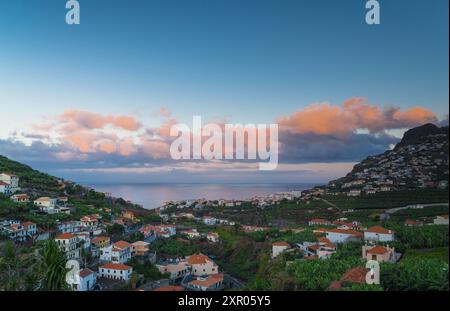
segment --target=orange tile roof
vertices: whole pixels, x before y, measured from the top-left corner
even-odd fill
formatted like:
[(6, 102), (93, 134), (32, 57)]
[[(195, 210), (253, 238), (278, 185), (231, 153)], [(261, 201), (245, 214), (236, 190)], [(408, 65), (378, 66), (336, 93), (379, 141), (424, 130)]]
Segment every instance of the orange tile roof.
[(205, 255), (200, 253), (201, 254), (196, 254), (189, 256), (188, 260), (187, 260), (189, 264), (205, 264), (212, 261), (209, 257)]
[(308, 222), (323, 223), (331, 223), (331, 221), (325, 219), (315, 218), (316, 219), (312, 219)]
[(79, 271), (79, 276), (81, 277), (85, 277), (89, 275), (94, 273), (93, 271), (87, 268), (83, 269)]
[(209, 278), (203, 280), (199, 280), (199, 279), (191, 281), (190, 284), (203, 287), (209, 287), (215, 284), (223, 281), (223, 274), (215, 274), (217, 275), (212, 275), (208, 277)]
[(327, 243), (323, 245), (324, 247), (329, 248), (336, 248), (336, 245), (332, 243)]
[(320, 243), (331, 243), (331, 242), (328, 238), (324, 237), (319, 237), (318, 240)]
[(367, 253), (374, 254), (382, 255), (388, 252), (388, 249), (382, 246), (378, 246), (378, 245), (368, 250)]
[(96, 243), (109, 240), (110, 238), (106, 236), (100, 236), (93, 238), (91, 241), (91, 243)]
[(409, 225), (414, 225), (423, 224), (423, 222), (419, 220), (414, 220), (408, 219), (406, 220), (405, 220), (404, 224)]
[(366, 230), (366, 232), (370, 232), (382, 234), (391, 234), (395, 232), (391, 230), (389, 230), (380, 226), (373, 226)]
[(155, 289), (152, 291), (184, 291), (184, 288), (180, 286), (174, 286), (168, 285), (170, 286), (162, 286)]
[(113, 243), (114, 247), (120, 248), (118, 249), (123, 249), (128, 248), (132, 246), (131, 244), (125, 241), (119, 241), (117, 242)]
[(365, 280), (366, 275), (369, 270), (363, 267), (356, 267), (346, 271), (340, 280), (342, 282), (351, 282), (355, 283), (364, 284), (366, 283), (366, 278)]
[(70, 233), (63, 233), (59, 235), (55, 238), (59, 240), (65, 239), (69, 239), (77, 237), (74, 234)]
[(127, 265), (121, 264), (110, 263), (106, 263), (106, 264), (100, 266), (99, 268), (115, 270), (127, 270), (131, 269), (131, 267)]

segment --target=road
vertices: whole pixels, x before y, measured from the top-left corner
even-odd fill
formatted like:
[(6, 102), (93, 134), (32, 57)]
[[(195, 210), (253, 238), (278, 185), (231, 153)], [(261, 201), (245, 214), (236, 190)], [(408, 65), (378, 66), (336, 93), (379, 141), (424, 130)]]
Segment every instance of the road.
[(385, 213), (390, 214), (392, 214), (400, 210), (411, 208), (413, 208), (416, 206), (423, 206), (423, 208), (438, 206), (449, 206), (449, 203), (435, 203), (431, 204), (424, 204), (410, 205), (401, 207), (393, 208), (385, 210)]

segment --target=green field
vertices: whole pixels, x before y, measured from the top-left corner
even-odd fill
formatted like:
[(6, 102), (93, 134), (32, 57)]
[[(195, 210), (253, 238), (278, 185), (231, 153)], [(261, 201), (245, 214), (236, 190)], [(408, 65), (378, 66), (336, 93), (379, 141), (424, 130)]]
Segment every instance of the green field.
[(385, 209), (416, 204), (439, 203), (445, 203), (449, 202), (449, 197), (448, 190), (432, 189), (420, 189), (412, 191), (398, 191), (379, 193), (372, 195), (362, 195), (359, 197), (347, 197), (346, 195), (328, 196), (324, 196), (324, 198), (342, 209)]
[(424, 249), (419, 250), (415, 249), (408, 249), (403, 257), (403, 260), (417, 259), (428, 258), (435, 259), (439, 259), (448, 262), (449, 260), (449, 248), (447, 247), (438, 247), (440, 248)]

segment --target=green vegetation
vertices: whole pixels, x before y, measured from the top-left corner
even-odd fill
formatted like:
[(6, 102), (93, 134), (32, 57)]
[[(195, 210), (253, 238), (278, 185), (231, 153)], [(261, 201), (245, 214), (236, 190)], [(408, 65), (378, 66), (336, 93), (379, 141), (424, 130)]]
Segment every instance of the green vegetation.
[(382, 264), (380, 268), (381, 272), (381, 284), (385, 290), (408, 291), (449, 291), (449, 263), (438, 258), (424, 258), (416, 257), (414, 258), (406, 259), (396, 264)]
[(417, 249), (428, 248), (445, 247), (449, 245), (449, 231), (448, 226), (442, 225), (433, 225), (418, 227), (408, 227), (401, 225), (394, 226), (390, 225), (385, 226), (395, 231), (396, 242), (390, 244), (394, 246), (399, 246), (398, 251), (402, 252), (406, 249)]
[(68, 290), (65, 278), (67, 270), (65, 267), (66, 259), (53, 240), (48, 240), (44, 243), (38, 243), (29, 248), (17, 248), (10, 240), (0, 245), (0, 290), (8, 290), (12, 291), (19, 290), (42, 290), (46, 291), (61, 290)]
[(127, 263), (127, 264), (133, 267), (133, 271), (137, 273), (138, 274), (143, 275), (144, 279), (146, 282), (153, 281), (168, 277), (168, 275), (162, 274), (159, 271), (156, 266), (148, 261), (142, 262), (139, 261), (134, 258)]
[(200, 247), (189, 241), (183, 241), (172, 239), (159, 239), (151, 244), (151, 251), (157, 251), (159, 256), (165, 256), (169, 257), (174, 256), (182, 256), (184, 257), (200, 251)]
[(412, 191), (400, 191), (382, 192), (371, 195), (362, 195), (358, 197), (348, 197), (345, 195), (341, 195), (331, 196), (333, 195), (324, 196), (324, 198), (342, 209), (385, 209), (416, 204), (439, 203), (449, 202), (449, 197), (448, 190), (432, 189), (417, 189)]

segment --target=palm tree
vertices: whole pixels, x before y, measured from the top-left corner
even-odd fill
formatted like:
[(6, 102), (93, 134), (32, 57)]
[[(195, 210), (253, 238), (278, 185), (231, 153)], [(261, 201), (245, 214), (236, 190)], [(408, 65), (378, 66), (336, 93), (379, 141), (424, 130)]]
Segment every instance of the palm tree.
[(54, 240), (50, 239), (45, 242), (43, 249), (42, 256), (42, 263), (44, 270), (44, 275), (41, 281), (40, 289), (46, 291), (50, 291), (67, 290), (68, 286), (65, 280), (66, 274), (68, 271), (65, 266), (66, 262), (65, 256), (58, 246)]

